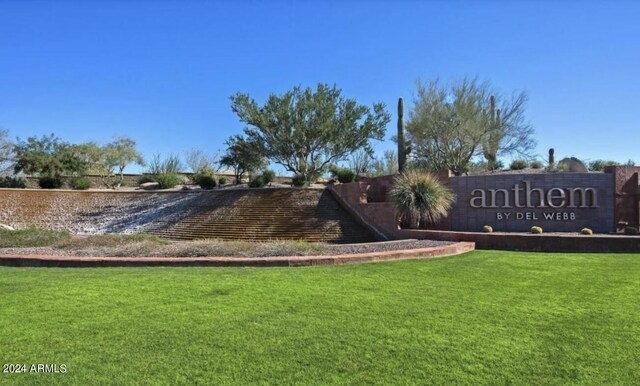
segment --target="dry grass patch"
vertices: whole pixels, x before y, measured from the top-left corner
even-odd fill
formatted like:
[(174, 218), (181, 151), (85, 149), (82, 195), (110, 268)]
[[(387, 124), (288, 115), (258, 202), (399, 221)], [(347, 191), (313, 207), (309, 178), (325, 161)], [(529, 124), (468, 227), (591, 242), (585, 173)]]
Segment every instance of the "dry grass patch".
[(163, 247), (169, 245), (169, 242), (153, 235), (143, 234), (129, 234), (125, 235), (111, 234), (103, 234), (84, 237), (75, 237), (60, 242), (54, 245), (55, 248), (70, 252), (75, 255), (84, 256), (128, 257), (143, 256), (153, 256), (156, 251), (162, 250)]
[(47, 249), (49, 254), (85, 256), (122, 257), (203, 257), (209, 256), (220, 257), (258, 257), (281, 256), (301, 256), (321, 254), (327, 250), (327, 244), (311, 243), (305, 241), (279, 240), (265, 242), (251, 241), (227, 241), (215, 239), (210, 239), (190, 241), (171, 242), (150, 234), (109, 234), (85, 236), (72, 236), (66, 231), (54, 231), (32, 227), (27, 229), (14, 231), (0, 230), (0, 248), (9, 248), (26, 253), (44, 253)]
[(324, 246), (301, 241), (284, 241), (262, 242), (240, 241), (226, 241), (213, 239), (190, 241), (170, 242), (160, 239), (156, 239), (152, 236), (135, 239), (129, 238), (123, 238), (121, 242), (116, 242), (110, 237), (96, 238), (92, 237), (85, 239), (75, 239), (60, 245), (60, 249), (78, 256), (131, 257), (257, 257), (280, 256), (307, 255), (319, 254), (324, 250)]
[(297, 241), (279, 240), (267, 242), (235, 241), (227, 241), (211, 239), (180, 243), (172, 246), (173, 256), (180, 257), (228, 256), (253, 257), (285, 256), (304, 255), (312, 255), (319, 254), (325, 250), (324, 244), (311, 243), (304, 241)]

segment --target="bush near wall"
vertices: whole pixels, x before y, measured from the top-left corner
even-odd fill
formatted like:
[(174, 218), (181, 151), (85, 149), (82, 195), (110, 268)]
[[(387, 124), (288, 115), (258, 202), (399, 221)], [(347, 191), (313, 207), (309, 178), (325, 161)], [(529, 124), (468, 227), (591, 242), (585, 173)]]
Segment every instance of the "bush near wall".
[(91, 183), (89, 179), (85, 177), (81, 177), (71, 180), (71, 187), (75, 190), (86, 190), (90, 188), (91, 187)]
[(510, 165), (510, 169), (513, 170), (521, 170), (526, 169), (529, 165), (529, 163), (525, 160), (520, 159), (518, 160), (514, 160)]
[(249, 187), (252, 188), (260, 188), (265, 186), (265, 184), (264, 180), (262, 176), (255, 176), (251, 178), (248, 184)]
[(20, 177), (16, 177), (6, 176), (4, 177), (0, 177), (0, 188), (26, 188), (27, 184), (27, 182), (24, 178)]
[(167, 189), (172, 188), (179, 184), (180, 183), (180, 179), (178, 175), (170, 173), (166, 173), (168, 174), (160, 174), (155, 177), (156, 182), (159, 184), (159, 188), (162, 189)]
[(353, 171), (348, 168), (341, 168), (336, 170), (335, 175), (339, 182), (342, 183), (350, 183), (355, 181), (356, 175)]
[(533, 169), (542, 169), (544, 166), (542, 162), (536, 160), (531, 162), (530, 167)]
[(262, 174), (262, 179), (265, 185), (267, 185), (274, 181), (276, 176), (275, 172), (273, 170), (267, 169), (268, 170), (264, 170)]
[(296, 176), (292, 177), (292, 185), (298, 187), (302, 187), (306, 185), (306, 180), (304, 176), (302, 175), (294, 175)]
[(214, 177), (209, 175), (195, 175), (194, 177), (195, 183), (201, 187), (202, 189), (209, 190), (214, 188), (217, 186), (216, 181)]
[(62, 187), (63, 183), (61, 178), (59, 177), (47, 176), (42, 176), (38, 178), (38, 185), (43, 189), (58, 189)]

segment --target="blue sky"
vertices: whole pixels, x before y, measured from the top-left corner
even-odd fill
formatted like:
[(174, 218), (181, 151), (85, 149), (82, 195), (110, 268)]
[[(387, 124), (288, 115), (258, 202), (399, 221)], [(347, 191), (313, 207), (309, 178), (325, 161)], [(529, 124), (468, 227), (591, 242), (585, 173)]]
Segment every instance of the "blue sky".
[[(312, 1), (0, 1), (0, 125), (21, 138), (53, 132), (68, 142), (107, 142), (115, 135), (127, 135), (137, 140), (144, 155), (177, 153), (195, 147), (213, 151), (224, 150), (224, 140), (244, 128), (230, 109), (229, 96), (240, 90), (262, 102), (270, 92), (281, 93), (296, 85), (315, 86), (318, 82), (335, 83), (346, 95), (370, 106), (375, 101), (385, 102), (393, 116), (387, 132), (389, 138), (394, 134), (397, 97), (403, 96), (410, 107), (417, 78), (453, 80), (469, 75), (490, 81), (505, 93), (526, 89), (530, 97), (526, 115), (537, 131), (538, 152), (543, 160), (549, 147), (556, 148), (556, 157), (573, 156), (587, 160), (599, 158), (639, 161), (640, 117), (640, 4), (632, 2), (537, 1), (533, 2), (481, 1)], [(395, 145), (389, 140), (375, 145), (379, 153)]]

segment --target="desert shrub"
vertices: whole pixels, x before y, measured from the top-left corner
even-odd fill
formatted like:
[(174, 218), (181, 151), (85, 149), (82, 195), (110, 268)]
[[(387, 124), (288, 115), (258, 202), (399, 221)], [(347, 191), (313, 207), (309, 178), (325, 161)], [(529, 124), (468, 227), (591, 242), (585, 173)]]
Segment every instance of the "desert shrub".
[(91, 184), (90, 180), (86, 177), (81, 177), (77, 178), (74, 178), (71, 182), (71, 187), (75, 190), (86, 190), (90, 188)]
[(142, 184), (152, 182), (156, 182), (156, 181), (153, 176), (152, 176), (148, 174), (144, 174), (138, 178), (138, 184)]
[(49, 176), (41, 176), (38, 180), (38, 182), (39, 186), (43, 189), (57, 189), (61, 188), (63, 183), (62, 182), (61, 178), (57, 177)]
[(180, 179), (178, 175), (170, 173), (165, 174), (164, 172), (163, 174), (161, 174), (157, 175), (155, 179), (158, 184), (160, 189), (166, 189), (175, 187), (180, 181)]
[(306, 181), (304, 176), (297, 174), (299, 175), (294, 175), (292, 178), (292, 185), (298, 187), (302, 187), (306, 185)]
[[(197, 172), (191, 175), (190, 179), (194, 184), (199, 185), (204, 189), (205, 187), (199, 182), (202, 182), (208, 186), (211, 186), (211, 178), (213, 181), (213, 188), (217, 185), (215, 178), (215, 170), (209, 167), (203, 167)], [(204, 178), (204, 181), (201, 180)]]
[(519, 170), (526, 169), (529, 165), (529, 163), (525, 160), (519, 159), (511, 162), (510, 167), (511, 170)]
[(535, 160), (530, 163), (530, 167), (534, 169), (542, 169), (544, 166), (542, 162), (537, 160)]
[(531, 226), (531, 233), (536, 234), (541, 234), (543, 233), (543, 229), (541, 227), (537, 226), (533, 226), (532, 228)]
[(215, 177), (215, 170), (212, 168), (207, 166), (200, 169), (196, 172), (191, 175), (190, 179), (194, 184), (198, 184), (198, 178), (201, 176), (208, 176)]
[(143, 234), (103, 234), (99, 235), (92, 235), (85, 238), (75, 238), (63, 239), (56, 243), (56, 247), (66, 249), (75, 249), (104, 247), (117, 248), (125, 246), (127, 244), (131, 244), (145, 242), (158, 245), (165, 245), (169, 243), (155, 235)]
[(149, 162), (147, 172), (152, 175), (155, 176), (163, 174), (178, 174), (182, 168), (182, 163), (178, 155), (172, 154), (163, 159), (161, 157), (159, 154), (154, 154), (153, 159)]
[(260, 188), (265, 186), (265, 182), (264, 181), (263, 176), (255, 176), (251, 178), (248, 184), (249, 187), (252, 188)]
[(483, 232), (487, 233), (491, 233), (493, 232), (493, 228), (489, 225), (485, 225), (485, 227), (484, 225), (482, 229), (483, 231)]
[(225, 185), (227, 183), (227, 179), (224, 177), (220, 177), (218, 181), (219, 185)]
[(347, 183), (354, 182), (356, 177), (356, 175), (351, 169), (347, 168), (339, 168), (341, 169), (337, 169), (335, 173), (335, 177), (337, 178), (340, 183)]
[(20, 177), (15, 177), (8, 176), (4, 177), (0, 177), (0, 188), (26, 188), (26, 181), (24, 178)]
[(263, 171), (262, 175), (262, 179), (265, 185), (267, 185), (274, 181), (276, 175), (274, 171), (269, 169), (267, 169)]
[(446, 216), (454, 200), (454, 194), (433, 175), (429, 173), (423, 173), (410, 171), (395, 177), (394, 184), (390, 193), (391, 199), (401, 216), (403, 221), (413, 227), (418, 226), (420, 222), (427, 222), (434, 223)]
[(632, 226), (628, 226), (624, 228), (624, 234), (629, 235), (637, 235), (639, 232), (638, 228)]
[(203, 189), (208, 189), (206, 190), (212, 189), (216, 187), (216, 181), (214, 177), (209, 175), (195, 175), (194, 180), (197, 185), (198, 185)]
[(593, 233), (594, 232), (590, 229), (588, 228), (584, 228), (582, 229), (581, 229), (580, 233), (584, 235), (592, 235)]
[(606, 160), (598, 159), (600, 160), (595, 160), (589, 163), (588, 168), (591, 171), (600, 171), (598, 172), (604, 171), (605, 166), (614, 166), (619, 165), (621, 164), (617, 162), (612, 160)]

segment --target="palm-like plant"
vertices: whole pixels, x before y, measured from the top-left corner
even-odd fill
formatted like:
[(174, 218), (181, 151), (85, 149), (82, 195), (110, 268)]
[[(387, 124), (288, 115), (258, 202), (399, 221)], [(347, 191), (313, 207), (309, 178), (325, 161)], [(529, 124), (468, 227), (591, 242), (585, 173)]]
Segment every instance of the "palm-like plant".
[(454, 200), (454, 194), (435, 177), (432, 174), (413, 171), (409, 171), (399, 175), (395, 178), (394, 185), (391, 191), (391, 198), (400, 214), (403, 223), (408, 223), (411, 228), (417, 228), (421, 222), (435, 223), (446, 216)]

